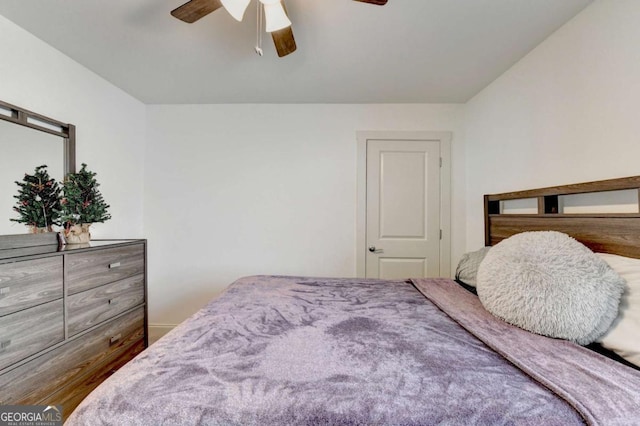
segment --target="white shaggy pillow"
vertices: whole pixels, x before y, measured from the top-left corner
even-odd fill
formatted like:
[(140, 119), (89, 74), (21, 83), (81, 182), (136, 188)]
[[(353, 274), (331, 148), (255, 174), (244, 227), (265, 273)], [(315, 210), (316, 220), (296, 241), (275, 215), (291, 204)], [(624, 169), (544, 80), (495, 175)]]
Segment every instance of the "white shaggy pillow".
[(640, 367), (640, 260), (611, 254), (597, 253), (600, 257), (606, 261), (613, 270), (626, 280), (627, 286), (621, 300), (618, 316), (605, 335), (598, 339), (602, 346), (616, 353), (628, 361)]
[(500, 242), (489, 251), (479, 267), (477, 278), (477, 293), (485, 308), (494, 315), (514, 325), (538, 334), (570, 340), (583, 345), (593, 342), (607, 331), (618, 313), (619, 302), (625, 286), (625, 281), (587, 247), (565, 234), (552, 231), (519, 233)]

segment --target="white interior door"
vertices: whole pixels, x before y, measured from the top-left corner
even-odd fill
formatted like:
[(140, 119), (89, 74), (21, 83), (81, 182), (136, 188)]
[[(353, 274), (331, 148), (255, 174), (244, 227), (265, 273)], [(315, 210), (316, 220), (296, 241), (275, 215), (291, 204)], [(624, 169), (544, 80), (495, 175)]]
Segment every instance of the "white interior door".
[(426, 140), (368, 140), (366, 159), (366, 277), (388, 279), (416, 277), (433, 277), (440, 276), (440, 166), (440, 141)]

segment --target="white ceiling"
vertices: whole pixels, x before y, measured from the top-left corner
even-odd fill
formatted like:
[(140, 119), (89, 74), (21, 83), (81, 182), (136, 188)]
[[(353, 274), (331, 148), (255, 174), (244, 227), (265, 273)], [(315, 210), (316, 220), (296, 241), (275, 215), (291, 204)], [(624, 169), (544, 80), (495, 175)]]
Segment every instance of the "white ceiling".
[(169, 12), (187, 0), (0, 0), (0, 13), (4, 16), (145, 103), (149, 104), (226, 103), (454, 103), (467, 101), (593, 0), (391, 0), (383, 7), (347, 0), (286, 0), (299, 50), (284, 58), (278, 59), (268, 34), (264, 35), (264, 57), (255, 54), (256, 0), (250, 5), (243, 22), (237, 23), (223, 8), (192, 24), (186, 24), (170, 16)]

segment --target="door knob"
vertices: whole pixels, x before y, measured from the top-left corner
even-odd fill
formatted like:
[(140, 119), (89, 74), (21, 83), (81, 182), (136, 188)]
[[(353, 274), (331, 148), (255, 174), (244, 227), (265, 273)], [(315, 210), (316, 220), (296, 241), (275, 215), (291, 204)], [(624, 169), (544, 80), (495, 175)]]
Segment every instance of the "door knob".
[(368, 249), (370, 252), (375, 253), (376, 251), (376, 247), (374, 246), (370, 246)]

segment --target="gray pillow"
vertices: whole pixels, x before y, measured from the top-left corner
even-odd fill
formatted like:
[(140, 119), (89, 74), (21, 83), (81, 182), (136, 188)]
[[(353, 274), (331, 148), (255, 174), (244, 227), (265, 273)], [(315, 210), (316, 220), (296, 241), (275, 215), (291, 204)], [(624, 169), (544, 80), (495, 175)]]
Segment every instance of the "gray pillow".
[(570, 340), (583, 345), (594, 341), (606, 332), (616, 317), (621, 296), (625, 287), (625, 281), (587, 247), (565, 234), (552, 231), (519, 233), (493, 246), (480, 265), (477, 277), (477, 291), (481, 302), (488, 311), (511, 324), (538, 334)]
[(455, 278), (460, 281), (470, 286), (476, 287), (476, 278), (478, 269), (480, 264), (491, 247), (484, 247), (476, 251), (465, 253), (458, 264), (456, 271)]

